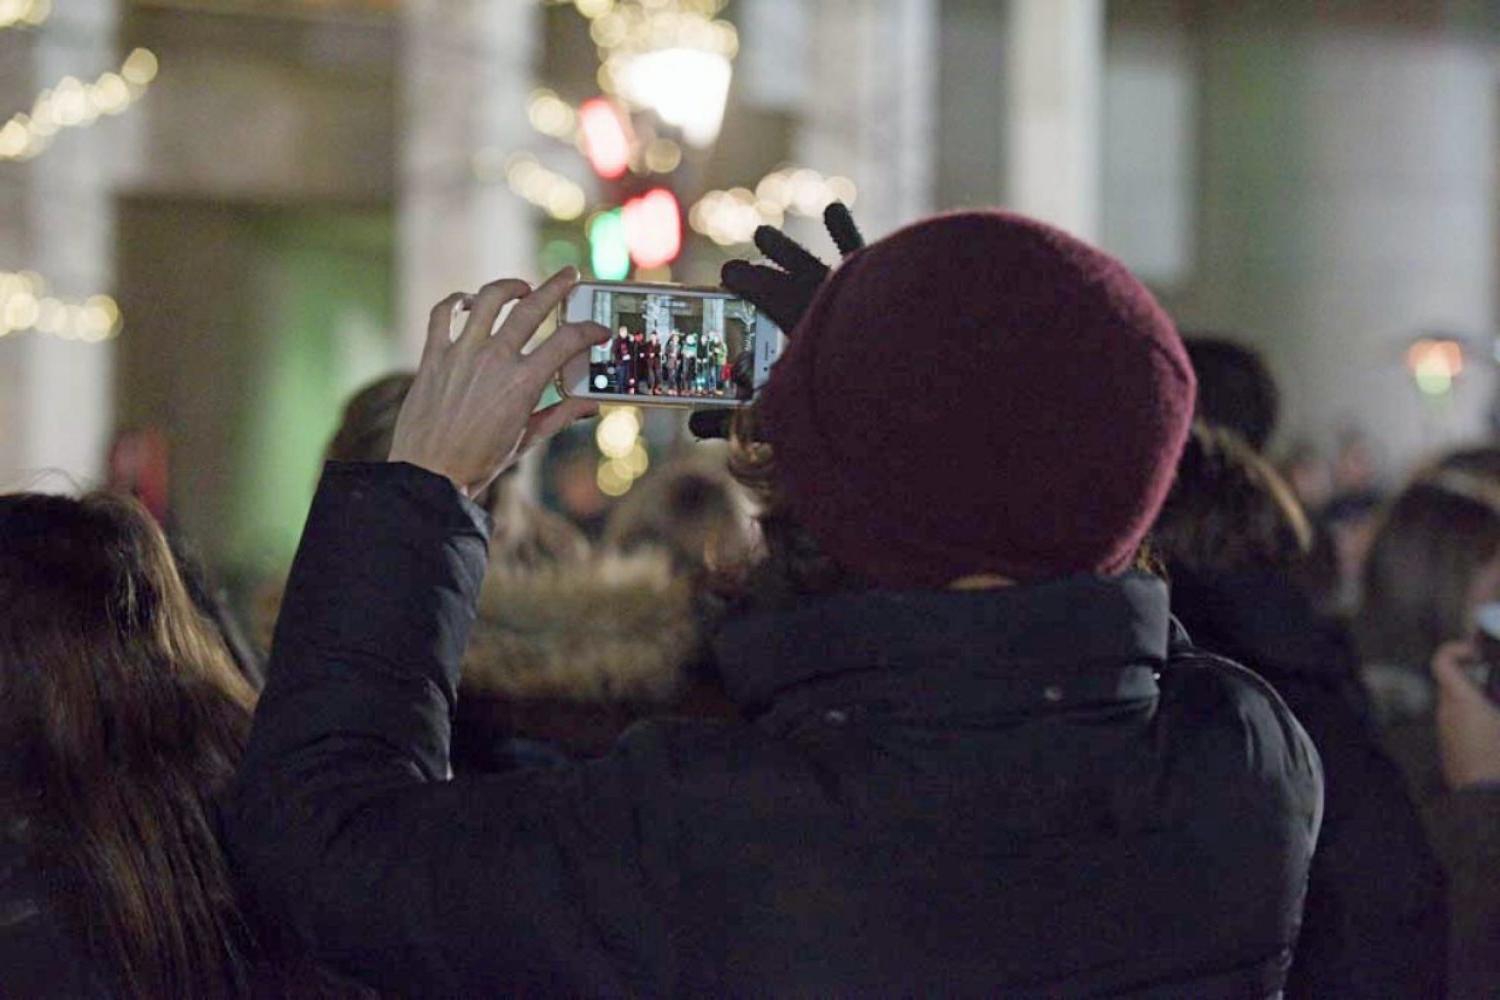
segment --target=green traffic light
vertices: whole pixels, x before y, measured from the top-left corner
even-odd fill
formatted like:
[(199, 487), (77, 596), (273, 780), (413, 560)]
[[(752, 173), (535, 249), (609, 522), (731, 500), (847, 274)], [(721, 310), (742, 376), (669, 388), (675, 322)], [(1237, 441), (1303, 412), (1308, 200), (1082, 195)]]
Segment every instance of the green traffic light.
[(622, 211), (617, 208), (597, 215), (590, 223), (588, 230), (591, 268), (596, 278), (606, 280), (621, 280), (628, 276), (631, 262), (626, 239)]

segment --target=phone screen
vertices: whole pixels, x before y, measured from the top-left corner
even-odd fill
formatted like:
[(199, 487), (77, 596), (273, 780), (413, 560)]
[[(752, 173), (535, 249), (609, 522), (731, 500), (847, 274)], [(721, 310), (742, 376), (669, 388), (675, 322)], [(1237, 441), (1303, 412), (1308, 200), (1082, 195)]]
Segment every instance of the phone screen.
[[(598, 398), (701, 405), (732, 404), (748, 394), (744, 390), (761, 381), (780, 346), (780, 333), (752, 303), (728, 294), (657, 286), (593, 283), (579, 286), (574, 294), (591, 294), (587, 317), (611, 330), (610, 340), (590, 349), (586, 386), (574, 385), (569, 391)], [(569, 318), (580, 318), (581, 302), (569, 306)]]

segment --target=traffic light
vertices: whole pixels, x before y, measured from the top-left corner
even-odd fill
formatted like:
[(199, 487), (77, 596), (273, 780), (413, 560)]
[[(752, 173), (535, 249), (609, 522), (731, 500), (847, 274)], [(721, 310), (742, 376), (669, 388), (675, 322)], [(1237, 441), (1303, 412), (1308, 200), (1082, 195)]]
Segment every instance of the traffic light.
[(1452, 338), (1439, 336), (1435, 337), (1425, 337), (1412, 344), (1407, 353), (1407, 365), (1420, 391), (1429, 396), (1443, 396), (1449, 392), (1465, 368), (1465, 357), (1462, 343)]
[(596, 278), (606, 280), (623, 280), (629, 273), (631, 257), (627, 244), (622, 209), (616, 208), (599, 214), (590, 221), (588, 229), (591, 268)]
[(629, 163), (632, 142), (628, 123), (616, 106), (608, 99), (600, 97), (587, 100), (578, 108), (578, 119), (584, 153), (594, 171), (604, 179), (614, 179), (624, 175)]
[(669, 189), (657, 187), (627, 201), (623, 207), (623, 230), (630, 257), (639, 268), (651, 268), (663, 266), (676, 259), (681, 250), (682, 232), (681, 212), (677, 198)]

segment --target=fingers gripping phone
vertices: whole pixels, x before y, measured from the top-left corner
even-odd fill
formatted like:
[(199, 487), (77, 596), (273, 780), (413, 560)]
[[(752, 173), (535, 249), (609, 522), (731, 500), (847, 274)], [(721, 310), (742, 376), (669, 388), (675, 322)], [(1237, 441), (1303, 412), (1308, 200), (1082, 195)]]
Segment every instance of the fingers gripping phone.
[(606, 402), (701, 407), (745, 405), (742, 382), (747, 367), (754, 388), (764, 383), (785, 342), (781, 331), (764, 312), (747, 301), (723, 290), (659, 284), (593, 281), (576, 285), (560, 308), (559, 323), (594, 321), (611, 330), (611, 339), (573, 360), (558, 373), (558, 388), (563, 394)]

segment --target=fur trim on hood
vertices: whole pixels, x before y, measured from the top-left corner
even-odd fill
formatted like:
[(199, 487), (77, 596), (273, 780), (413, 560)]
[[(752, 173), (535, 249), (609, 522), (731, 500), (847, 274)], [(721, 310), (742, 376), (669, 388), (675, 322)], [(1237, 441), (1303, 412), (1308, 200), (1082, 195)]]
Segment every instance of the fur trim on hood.
[(492, 574), (485, 581), (464, 664), (464, 686), (473, 693), (515, 700), (552, 700), (595, 702), (669, 702), (684, 688), (688, 669), (702, 646), (690, 583), (673, 570), (665, 554), (648, 549), (627, 555), (601, 554), (581, 563), (561, 564), (517, 574)]
[[(581, 560), (508, 573), (491, 569), (481, 591), (477, 617), (465, 656), (462, 684), (468, 694), (519, 701), (668, 703), (684, 689), (689, 668), (703, 650), (691, 584), (672, 568), (669, 556), (655, 549), (642, 549), (627, 555), (600, 553)], [(283, 580), (257, 592), (253, 610), (256, 638), (268, 649), (284, 590)]]

